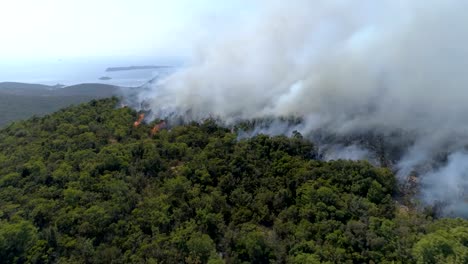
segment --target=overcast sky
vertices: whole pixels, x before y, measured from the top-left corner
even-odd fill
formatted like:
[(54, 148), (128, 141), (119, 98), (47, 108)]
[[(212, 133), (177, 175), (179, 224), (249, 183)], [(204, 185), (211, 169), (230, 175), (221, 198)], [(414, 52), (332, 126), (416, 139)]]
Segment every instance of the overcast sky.
[(0, 0), (0, 61), (4, 63), (12, 60), (27, 59), (57, 59), (69, 57), (132, 56), (178, 56), (187, 54), (200, 38), (217, 31), (221, 31), (233, 24), (245, 14), (253, 10), (252, 1), (242, 0), (221, 1), (217, 0)]

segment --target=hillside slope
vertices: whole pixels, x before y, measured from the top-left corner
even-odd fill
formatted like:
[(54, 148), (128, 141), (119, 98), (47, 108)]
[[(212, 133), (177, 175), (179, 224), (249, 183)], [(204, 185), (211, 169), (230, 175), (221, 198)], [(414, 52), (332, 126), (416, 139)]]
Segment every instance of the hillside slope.
[(194, 123), (161, 130), (153, 136), (150, 132), (153, 124), (133, 125), (139, 114), (128, 108), (116, 108), (117, 99), (105, 99), (65, 109), (44, 117), (14, 123), (0, 131), (0, 256), (2, 263), (417, 263), (463, 263), (467, 261), (468, 222), (460, 219), (433, 220), (427, 215), (397, 209), (391, 195), (396, 191), (395, 177), (387, 169), (374, 167), (366, 162), (337, 161), (325, 162), (313, 159), (316, 155), (313, 144), (296, 134), (293, 138), (260, 136), (237, 141), (237, 135), (209, 120), (201, 124)]
[(87, 102), (93, 99), (104, 98), (114, 96), (118, 94), (118, 88), (114, 86), (101, 84), (83, 84), (59, 88), (55, 86), (51, 86), (32, 84), (5, 82), (0, 84), (0, 127), (14, 121), (28, 118), (32, 116), (41, 116), (45, 114), (50, 113), (71, 105)]

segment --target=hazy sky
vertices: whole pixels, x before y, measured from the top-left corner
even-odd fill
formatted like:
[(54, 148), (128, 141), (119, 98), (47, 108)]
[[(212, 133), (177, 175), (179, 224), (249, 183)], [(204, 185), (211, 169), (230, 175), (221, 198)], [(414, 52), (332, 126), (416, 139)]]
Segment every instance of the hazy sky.
[(201, 37), (235, 23), (243, 14), (252, 10), (254, 1), (242, 0), (223, 1), (215, 0), (0, 0), (0, 60), (4, 63), (11, 60), (30, 59), (59, 59), (65, 57), (128, 56), (162, 56), (185, 55)]

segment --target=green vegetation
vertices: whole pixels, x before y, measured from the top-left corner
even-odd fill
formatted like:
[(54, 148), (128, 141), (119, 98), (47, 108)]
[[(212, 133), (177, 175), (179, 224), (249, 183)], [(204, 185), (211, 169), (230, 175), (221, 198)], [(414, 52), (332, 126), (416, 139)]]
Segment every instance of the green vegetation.
[(0, 262), (5, 263), (388, 263), (468, 263), (468, 222), (460, 219), (446, 219), (434, 221), (427, 215), (398, 208), (392, 198), (397, 189), (395, 178), (388, 169), (372, 167), (368, 162), (337, 161), (325, 162), (315, 160), (315, 147), (297, 132), (292, 138), (260, 136), (238, 141), (236, 135), (208, 120), (201, 124), (195, 123), (160, 131), (154, 136), (150, 135), (151, 124), (132, 127), (139, 114), (128, 108), (116, 108), (117, 99), (105, 99), (65, 109), (48, 116), (11, 124), (0, 132)]
[(114, 86), (99, 84), (83, 84), (61, 88), (54, 86), (49, 86), (32, 84), (16, 83), (0, 83), (0, 128), (13, 121), (29, 118), (33, 116), (41, 116), (71, 105), (87, 102), (93, 99), (109, 97), (117, 93), (117, 88)]

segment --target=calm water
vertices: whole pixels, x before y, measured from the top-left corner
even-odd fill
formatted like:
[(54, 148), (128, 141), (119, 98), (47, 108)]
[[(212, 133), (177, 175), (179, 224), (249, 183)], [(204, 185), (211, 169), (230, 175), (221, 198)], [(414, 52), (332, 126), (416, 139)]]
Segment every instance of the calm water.
[[(0, 63), (0, 82), (20, 82), (50, 85), (62, 84), (65, 85), (72, 85), (82, 83), (102, 83), (129, 87), (140, 86), (153, 78), (166, 73), (168, 70), (138, 70), (111, 72), (105, 72), (106, 68), (111, 67), (144, 66), (142, 65), (177, 65), (177, 60), (159, 59), (69, 59), (45, 61), (26, 61), (20, 62)], [(110, 77), (110, 80), (98, 80), (102, 77)]]

